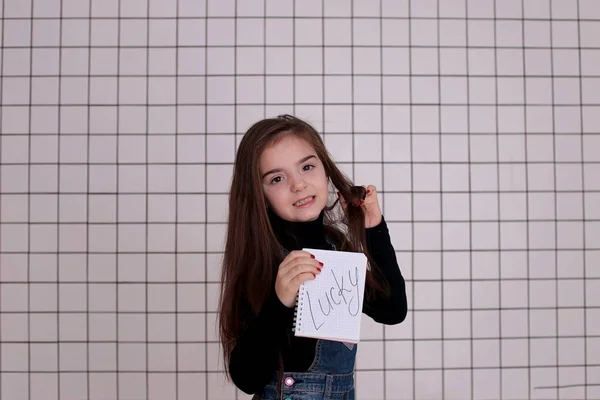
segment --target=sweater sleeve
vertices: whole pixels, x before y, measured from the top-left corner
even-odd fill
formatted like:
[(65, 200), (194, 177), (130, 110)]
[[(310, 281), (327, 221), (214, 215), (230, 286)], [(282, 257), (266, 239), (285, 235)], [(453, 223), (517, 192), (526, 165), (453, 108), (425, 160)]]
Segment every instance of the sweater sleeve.
[(382, 217), (380, 224), (374, 227), (366, 229), (367, 247), (376, 264), (374, 268), (378, 268), (389, 285), (390, 293), (389, 297), (378, 293), (374, 299), (368, 299), (371, 289), (367, 284), (366, 289), (363, 311), (377, 322), (389, 325), (401, 323), (405, 318), (407, 314), (407, 300), (405, 282), (400, 270), (385, 219)]
[(229, 364), (229, 370), (232, 381), (239, 389), (248, 394), (252, 394), (261, 390), (269, 383), (278, 367), (279, 361), (279, 350), (282, 341), (286, 336), (284, 329), (291, 329), (293, 320), (293, 308), (289, 308), (283, 305), (273, 290), (273, 292), (258, 315), (251, 318), (232, 351)]

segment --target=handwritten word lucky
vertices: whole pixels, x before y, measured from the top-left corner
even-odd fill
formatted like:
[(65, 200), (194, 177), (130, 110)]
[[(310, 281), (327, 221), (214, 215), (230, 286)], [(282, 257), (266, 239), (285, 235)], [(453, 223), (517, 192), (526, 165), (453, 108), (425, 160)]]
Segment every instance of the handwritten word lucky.
[(313, 299), (311, 299), (310, 293), (307, 292), (309, 309), (314, 326), (316, 330), (320, 329), (326, 321), (331, 312), (338, 309), (342, 312), (354, 317), (359, 313), (360, 307), (360, 295), (358, 285), (358, 268), (355, 267), (354, 271), (347, 271), (347, 275), (336, 273), (331, 269), (328, 270), (332, 274), (336, 284), (325, 290)]

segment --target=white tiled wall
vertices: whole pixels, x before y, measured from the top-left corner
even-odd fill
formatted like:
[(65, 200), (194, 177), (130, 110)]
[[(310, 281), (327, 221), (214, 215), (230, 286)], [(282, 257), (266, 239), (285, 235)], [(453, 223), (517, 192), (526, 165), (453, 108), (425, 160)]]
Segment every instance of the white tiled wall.
[(0, 201), (0, 398), (5, 399), (247, 399), (224, 380), (215, 326), (222, 240), (225, 231), (227, 195), (236, 145), (248, 125), (263, 117), (292, 112), (317, 126), (339, 165), (359, 184), (377, 185), (408, 289), (410, 312), (404, 324), (385, 328), (365, 319), (357, 364), (357, 399), (600, 399), (600, 37), (600, 2), (587, 0), (6, 0), (2, 1)]

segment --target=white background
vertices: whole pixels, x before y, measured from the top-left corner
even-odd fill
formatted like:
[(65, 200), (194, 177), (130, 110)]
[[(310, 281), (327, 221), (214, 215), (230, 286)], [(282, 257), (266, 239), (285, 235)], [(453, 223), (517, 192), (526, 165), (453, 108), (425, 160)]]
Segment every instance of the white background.
[(236, 144), (249, 125), (264, 117), (290, 112), (311, 122), (320, 132), (338, 164), (359, 184), (376, 184), (407, 286), (410, 311), (404, 324), (385, 328), (365, 318), (357, 363), (357, 399), (600, 399), (600, 58), (600, 3), (592, 0), (353, 0), (89, 0), (4, 0), (2, 4), (2, 89), (0, 173), (0, 394), (3, 399), (220, 399), (247, 398), (224, 380), (215, 323), (228, 190)]

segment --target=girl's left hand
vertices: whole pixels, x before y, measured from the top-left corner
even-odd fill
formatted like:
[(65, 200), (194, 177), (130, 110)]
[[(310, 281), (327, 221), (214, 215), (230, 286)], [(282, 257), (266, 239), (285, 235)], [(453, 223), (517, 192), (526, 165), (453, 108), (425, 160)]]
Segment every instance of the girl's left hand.
[[(382, 214), (380, 206), (378, 200), (376, 186), (370, 185), (366, 188), (367, 192), (366, 197), (360, 206), (364, 207), (365, 213), (365, 227), (370, 228), (374, 227), (380, 224), (382, 219)], [(344, 210), (347, 208), (347, 204), (345, 200), (340, 196), (341, 203)]]

